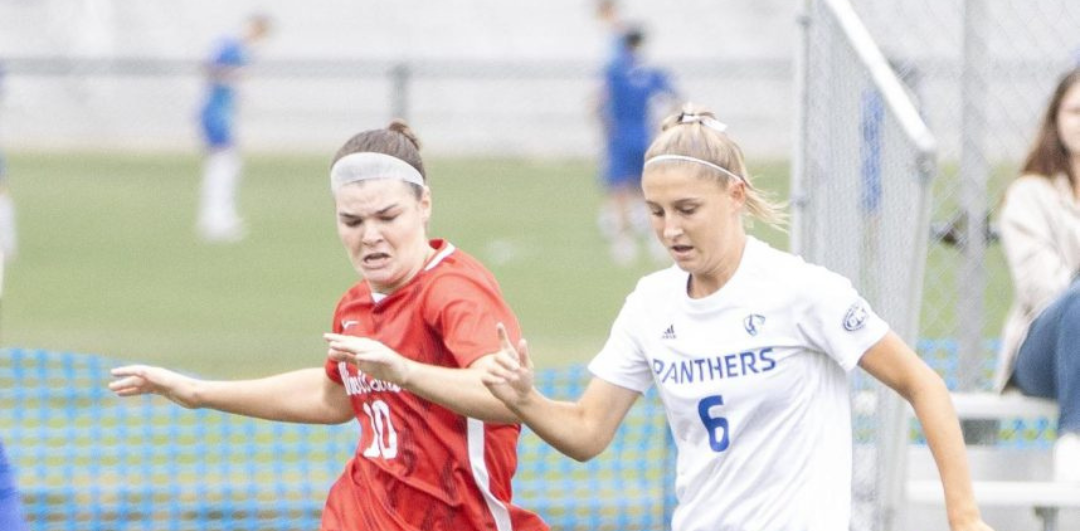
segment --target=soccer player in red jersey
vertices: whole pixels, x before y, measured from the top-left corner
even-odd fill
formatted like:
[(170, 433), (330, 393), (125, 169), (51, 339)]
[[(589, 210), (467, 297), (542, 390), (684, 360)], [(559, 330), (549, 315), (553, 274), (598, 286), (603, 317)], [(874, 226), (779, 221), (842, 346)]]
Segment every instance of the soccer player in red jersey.
[(158, 393), (186, 407), (207, 407), (260, 418), (293, 422), (340, 423), (356, 418), (363, 428), (356, 453), (330, 491), (322, 517), (322, 531), (418, 531), (422, 530), (547, 531), (547, 525), (536, 515), (511, 504), (511, 479), (516, 467), (516, 445), (520, 430), (517, 416), (485, 389), (475, 365), (500, 349), (490, 331), (498, 322), (506, 322), (512, 336), (520, 335), (515, 316), (503, 299), (494, 277), (479, 262), (444, 240), (429, 240), (426, 228), (432, 204), (416, 137), (404, 122), (395, 121), (386, 129), (366, 131), (351, 138), (336, 155), (331, 170), (339, 236), (361, 280), (342, 297), (334, 313), (333, 332), (325, 335), (330, 349), (325, 367), (299, 370), (262, 379), (234, 382), (213, 382), (194, 379), (157, 367), (131, 366), (114, 369), (110, 388), (121, 396)]

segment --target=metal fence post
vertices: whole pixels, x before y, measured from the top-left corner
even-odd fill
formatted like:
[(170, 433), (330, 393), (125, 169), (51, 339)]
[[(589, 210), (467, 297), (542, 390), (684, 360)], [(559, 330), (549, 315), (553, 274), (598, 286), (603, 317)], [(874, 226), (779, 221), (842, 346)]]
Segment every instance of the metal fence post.
[(393, 117), (402, 119), (408, 121), (409, 111), (409, 89), (412, 73), (409, 63), (396, 63), (390, 70), (391, 83), (392, 87), (391, 94), (392, 101), (390, 106)]
[(803, 219), (807, 205), (806, 182), (806, 138), (808, 134), (808, 84), (807, 80), (809, 59), (811, 14), (810, 0), (803, 0), (796, 13), (795, 22), (799, 27), (800, 35), (797, 41), (793, 65), (794, 70), (795, 122), (791, 166), (791, 190), (789, 198), (791, 209), (790, 240), (790, 251), (795, 254), (802, 254), (806, 252), (805, 232), (803, 228)]
[[(986, 125), (987, 79), (985, 71), (989, 56), (985, 33), (987, 26), (987, 4), (982, 0), (965, 0), (963, 24), (963, 56), (961, 77), (963, 138), (961, 146), (960, 175), (960, 206), (964, 223), (963, 251), (957, 306), (959, 333), (958, 387), (963, 391), (975, 390), (979, 386), (983, 369), (984, 351), (983, 346), (985, 272), (986, 238), (987, 186), (989, 178), (989, 164), (983, 148)], [(993, 439), (998, 426), (995, 421), (965, 421), (964, 430), (969, 443), (983, 442)]]

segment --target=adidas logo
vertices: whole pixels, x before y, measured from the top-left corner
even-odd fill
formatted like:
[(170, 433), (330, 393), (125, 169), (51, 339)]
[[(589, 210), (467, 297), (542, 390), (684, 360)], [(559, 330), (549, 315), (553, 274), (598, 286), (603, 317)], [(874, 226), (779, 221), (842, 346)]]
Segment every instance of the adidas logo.
[(661, 338), (665, 340), (671, 340), (676, 339), (676, 336), (673, 325), (669, 325), (669, 326), (662, 334)]

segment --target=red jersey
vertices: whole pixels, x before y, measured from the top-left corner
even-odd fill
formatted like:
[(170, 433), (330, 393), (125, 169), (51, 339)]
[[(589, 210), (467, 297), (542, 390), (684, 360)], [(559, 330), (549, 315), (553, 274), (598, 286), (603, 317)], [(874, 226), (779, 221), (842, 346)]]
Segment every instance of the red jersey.
[[(345, 387), (362, 431), (356, 453), (329, 492), (321, 523), (321, 531), (536, 531), (549, 529), (537, 515), (511, 505), (511, 479), (516, 467), (516, 448), (520, 425), (487, 424), (458, 414), (388, 382), (373, 379), (351, 364), (328, 361), (324, 367), (329, 378)], [(343, 296), (334, 312), (334, 332), (376, 339), (402, 355), (422, 363), (448, 367), (466, 367), (480, 357), (499, 350), (495, 324), (502, 321), (515, 342), (520, 335), (518, 322), (506, 303), (492, 274), (473, 258), (443, 240), (431, 240), (436, 254), (412, 280), (385, 298), (374, 298), (367, 282), (361, 281)]]

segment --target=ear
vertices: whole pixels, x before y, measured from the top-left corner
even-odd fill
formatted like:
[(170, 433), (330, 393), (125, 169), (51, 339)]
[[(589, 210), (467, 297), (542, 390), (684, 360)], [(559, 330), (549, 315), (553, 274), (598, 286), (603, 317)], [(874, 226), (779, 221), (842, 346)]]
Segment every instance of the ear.
[(430, 220), (432, 205), (432, 198), (430, 188), (425, 185), (423, 189), (419, 203), (422, 221), (426, 225)]
[(729, 183), (728, 188), (728, 194), (733, 203), (740, 209), (745, 206), (747, 198), (747, 184), (741, 180), (732, 179)]

